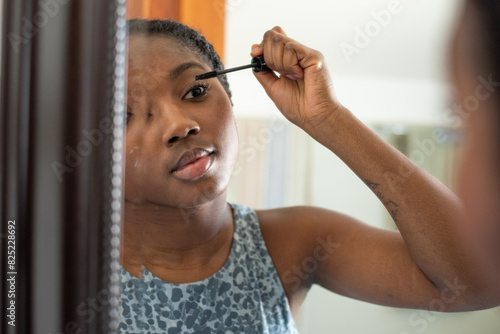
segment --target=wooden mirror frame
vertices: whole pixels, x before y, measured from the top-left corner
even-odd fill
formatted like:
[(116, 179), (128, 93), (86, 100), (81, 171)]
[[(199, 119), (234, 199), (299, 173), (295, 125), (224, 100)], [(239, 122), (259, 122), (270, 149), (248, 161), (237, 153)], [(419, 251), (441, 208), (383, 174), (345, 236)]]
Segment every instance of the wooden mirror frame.
[[(3, 2), (0, 108), (0, 155), (1, 293), (2, 315), (13, 300), (15, 307), (15, 328), (4, 315), (0, 320), (0, 333), (112, 333), (118, 330), (120, 224), (122, 217), (122, 170), (126, 83), (126, 37), (125, 0), (9, 0)], [(8, 267), (7, 242), (11, 221), (15, 221), (15, 266)], [(11, 298), (7, 280), (10, 276), (15, 278), (15, 297)]]

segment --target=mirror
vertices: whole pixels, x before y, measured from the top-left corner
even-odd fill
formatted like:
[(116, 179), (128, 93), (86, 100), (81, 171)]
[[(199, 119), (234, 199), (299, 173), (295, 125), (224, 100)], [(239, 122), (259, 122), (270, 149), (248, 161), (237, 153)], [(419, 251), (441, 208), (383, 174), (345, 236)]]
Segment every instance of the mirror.
[[(219, 178), (226, 180), (231, 177), (227, 190), (193, 182), (200, 171), (216, 162), (210, 157), (212, 146), (184, 155), (181, 149), (167, 159), (160, 151), (161, 144), (171, 147), (181, 142), (175, 128), (161, 138), (153, 120), (164, 123), (164, 131), (171, 124), (161, 117), (161, 108), (169, 108), (182, 117), (181, 108), (167, 99), (161, 105), (148, 103), (147, 95), (160, 96), (161, 89), (188, 99), (203, 98), (205, 90), (225, 89), (223, 80), (215, 87), (195, 84), (194, 75), (212, 70), (202, 63), (186, 69), (174, 80), (164, 81), (175, 65), (184, 61), (199, 64), (201, 60), (186, 51), (186, 46), (142, 36), (145, 27), (137, 22), (129, 41), (129, 120), (126, 149), (127, 160), (125, 215), (123, 247), (123, 314), (130, 324), (123, 320), (121, 330), (135, 330), (132, 324), (148, 330), (164, 330), (167, 326), (166, 318), (177, 327), (169, 328), (173, 333), (188, 329), (201, 333), (237, 325), (251, 300), (245, 300), (242, 293), (244, 279), (236, 272), (231, 272), (230, 284), (220, 278), (221, 269), (234, 265), (228, 260), (236, 247), (246, 247), (235, 241), (227, 245), (227, 236), (234, 232), (222, 224), (218, 240), (202, 253), (194, 244), (213, 230), (200, 225), (198, 232), (186, 237), (186, 231), (204, 215), (213, 215), (221, 221), (245, 217), (248, 211), (234, 203), (243, 203), (254, 209), (267, 209), (298, 205), (318, 206), (341, 212), (379, 228), (396, 229), (391, 216), (363, 181), (359, 180), (337, 157), (283, 117), (248, 70), (228, 74), (238, 138), (239, 156), (234, 166), (222, 159)], [(156, 1), (129, 1), (129, 17), (165, 18), (171, 17), (203, 31), (219, 53), (227, 69), (249, 63), (251, 45), (260, 42), (265, 31), (279, 24), (290, 37), (323, 53), (332, 75), (338, 97), (359, 119), (422, 167), (453, 189), (453, 164), (460, 150), (460, 136), (454, 131), (457, 125), (449, 104), (453, 94), (448, 84), (450, 35), (462, 6), (456, 1), (431, 2), (389, 1), (308, 1), (306, 7), (302, 1), (252, 1), (154, 2)], [(300, 333), (348, 332), (363, 333), (467, 333), (499, 327), (498, 309), (460, 315), (434, 312), (447, 305), (441, 299), (430, 305), (428, 311), (399, 309), (368, 304), (334, 294), (314, 284), (300, 309), (292, 305), (293, 321), (286, 315), (279, 317), (281, 325), (295, 324)], [(236, 142), (227, 103), (220, 100), (217, 114), (199, 116), (210, 127), (224, 132), (226, 140), (217, 143), (233, 156)], [(225, 190), (230, 207), (221, 201), (216, 212), (192, 209), (200, 203), (218, 198)], [(290, 275), (289, 279), (308, 278), (308, 266), (319, 265), (305, 260), (304, 268)], [(211, 294), (223, 296), (223, 302), (212, 310), (205, 304)], [(158, 208), (167, 191), (172, 200), (167, 204), (181, 209), (163, 211)], [(167, 181), (151, 181), (151, 175), (176, 174), (168, 187)], [(199, 130), (194, 122), (187, 133), (195, 136)], [(185, 165), (197, 159), (203, 161), (192, 167)], [(175, 252), (176, 247), (186, 249), (182, 256)], [(222, 315), (228, 323), (226, 327), (218, 320)], [(168, 53), (171, 63), (159, 56)], [(161, 301), (168, 305), (159, 311)]]
[[(261, 41), (265, 31), (279, 24), (289, 36), (323, 53), (339, 100), (376, 133), (453, 190), (454, 160), (461, 152), (459, 127), (469, 115), (456, 107), (448, 80), (450, 64), (450, 38), (461, 4), (451, 0), (438, 2), (390, 0), (330, 1), (158, 0), (25, 0), (0, 2), (1, 27), (0, 154), (0, 215), (3, 240), (1, 252), (1, 308), (8, 313), (0, 323), (1, 333), (79, 333), (120, 332), (215, 333), (281, 332), (322, 333), (326, 332), (385, 333), (495, 333), (500, 326), (497, 309), (459, 314), (444, 313), (467, 289), (460, 281), (463, 273), (417, 310), (383, 307), (348, 298), (322, 278), (321, 284), (340, 293), (332, 293), (312, 282), (319, 266), (334, 259), (351, 259), (356, 250), (366, 250), (365, 243), (351, 252), (342, 252), (350, 243), (334, 239), (343, 233), (331, 233), (330, 227), (314, 236), (316, 224), (304, 225), (320, 216), (320, 211), (301, 208), (295, 212), (277, 209), (299, 205), (322, 207), (341, 221), (334, 210), (384, 230), (397, 230), (394, 221), (404, 214), (396, 200), (378, 201), (386, 195), (372, 179), (359, 180), (340, 159), (282, 116), (248, 68), (209, 80), (195, 80), (195, 75), (214, 69), (249, 64), (251, 45)], [(125, 14), (131, 17), (172, 18), (200, 30), (215, 47), (220, 60), (197, 34), (173, 24), (176, 37), (144, 37), (144, 30), (165, 31), (163, 22), (153, 27), (136, 20), (127, 36)], [(410, 280), (400, 280), (395, 283), (404, 285), (395, 298), (412, 289)], [(387, 257), (370, 271), (380, 274), (379, 266), (397, 267)], [(373, 292), (373, 279), (364, 277), (360, 287)], [(361, 257), (345, 263), (371, 265)], [(371, 133), (358, 126), (355, 136)], [(312, 247), (303, 255), (304, 244)], [(346, 160), (347, 154), (333, 150)], [(370, 267), (356, 273), (366, 275)], [(356, 227), (354, 219), (344, 218)], [(485, 89), (491, 87), (480, 78)]]

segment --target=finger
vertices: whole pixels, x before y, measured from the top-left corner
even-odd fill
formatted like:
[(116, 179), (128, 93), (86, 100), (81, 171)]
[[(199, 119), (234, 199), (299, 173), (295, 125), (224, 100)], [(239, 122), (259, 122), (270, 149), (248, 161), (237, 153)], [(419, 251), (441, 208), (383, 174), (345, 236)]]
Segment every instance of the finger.
[[(268, 36), (264, 45), (264, 56), (267, 66), (292, 80), (295, 80), (303, 78), (303, 70), (299, 62), (303, 57), (300, 58), (295, 49), (300, 50), (302, 45), (289, 38), (275, 32), (270, 39)], [(304, 47), (304, 53), (308, 50), (314, 51)]]
[(253, 44), (251, 48), (250, 56), (252, 57), (256, 57), (257, 56), (262, 55), (262, 52), (263, 53), (261, 44)]
[(251, 48), (251, 53), (249, 54), (253, 57), (261, 55), (263, 52), (263, 43), (266, 39), (268, 37), (273, 35), (275, 35), (271, 33), (278, 33), (283, 35), (286, 36), (286, 34), (283, 29), (279, 26), (276, 26), (271, 29), (267, 31), (266, 32), (263, 37), (263, 41), (259, 44), (253, 44)]
[(288, 38), (281, 27), (277, 26), (266, 32), (263, 37), (263, 41), (259, 44), (252, 45), (251, 57), (254, 57), (263, 54), (267, 66), (292, 80), (296, 80), (303, 77), (303, 70), (299, 64), (299, 60), (295, 49), (300, 48), (301, 44), (290, 38)]
[[(273, 36), (265, 46), (264, 53), (265, 60), (270, 57), (271, 64), (267, 66), (273, 69), (280, 73), (284, 72), (283, 58), (285, 41), (286, 37), (276, 32)], [(270, 53), (266, 47), (268, 47), (271, 51)], [(269, 52), (269, 57), (266, 56)]]
[(288, 78), (293, 80), (302, 79), (304, 75), (303, 69), (300, 64), (300, 60), (296, 50), (300, 46), (296, 43), (290, 42), (284, 46), (283, 65), (284, 68), (283, 73)]
[(271, 29), (272, 30), (276, 32), (285, 36), (287, 36), (284, 30), (279, 26), (276, 26)]
[[(325, 67), (324, 57), (321, 53), (313, 49), (311, 49), (299, 43), (293, 42), (289, 42), (285, 47), (288, 52), (296, 54), (293, 57), (289, 55), (292, 59), (297, 59), (298, 64), (303, 71), (312, 69), (318, 71)], [(290, 60), (291, 63), (294, 60)]]
[(272, 85), (280, 78), (272, 71), (264, 71), (262, 72), (253, 72), (255, 76), (259, 82), (261, 84), (268, 95), (271, 90)]
[(276, 36), (280, 34), (278, 33), (273, 30), (269, 30), (264, 34), (263, 41), (262, 43), (261, 43), (265, 61), (267, 66), (273, 70), (277, 70), (277, 64), (275, 64), (275, 58), (274, 53), (276, 53), (279, 51), (274, 49), (273, 40), (275, 35)]

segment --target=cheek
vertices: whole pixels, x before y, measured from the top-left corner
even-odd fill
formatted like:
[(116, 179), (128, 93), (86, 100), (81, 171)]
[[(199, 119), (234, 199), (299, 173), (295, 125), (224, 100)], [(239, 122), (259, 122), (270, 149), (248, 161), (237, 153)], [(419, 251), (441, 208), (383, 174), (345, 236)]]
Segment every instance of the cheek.
[(125, 198), (130, 201), (140, 202), (153, 196), (163, 189), (165, 189), (166, 182), (166, 178), (164, 166), (162, 162), (157, 160), (153, 161), (147, 158), (142, 158), (140, 155), (127, 157), (125, 169)]
[(225, 103), (221, 103), (218, 110), (222, 111), (220, 113), (220, 118), (217, 119), (217, 133), (220, 134), (220, 139), (229, 163), (230, 164), (231, 172), (236, 162), (238, 154), (238, 136), (233, 112), (229, 100)]
[[(142, 197), (144, 190), (150, 186), (152, 176), (159, 177), (161, 173), (161, 164), (151, 162), (151, 152), (147, 151), (147, 149), (151, 149), (151, 145), (147, 145), (143, 138), (137, 137), (132, 133), (127, 133), (125, 164), (125, 198), (128, 200), (136, 200)], [(155, 156), (158, 158), (158, 154), (152, 154)]]

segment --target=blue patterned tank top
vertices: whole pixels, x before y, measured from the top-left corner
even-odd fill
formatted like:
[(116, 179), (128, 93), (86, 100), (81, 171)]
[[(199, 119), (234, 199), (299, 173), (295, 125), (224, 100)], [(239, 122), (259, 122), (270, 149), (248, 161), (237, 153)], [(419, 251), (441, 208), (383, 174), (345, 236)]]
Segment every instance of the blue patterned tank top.
[(293, 319), (285, 292), (263, 239), (256, 214), (250, 207), (230, 203), (234, 216), (234, 234), (230, 253), (223, 267), (213, 275), (199, 282), (180, 284), (166, 282), (156, 277), (145, 268), (142, 279), (137, 279), (122, 268), (121, 277), (122, 284), (121, 301), (121, 318), (120, 329), (122, 333), (215, 334), (251, 334), (291, 334), (298, 333)]

